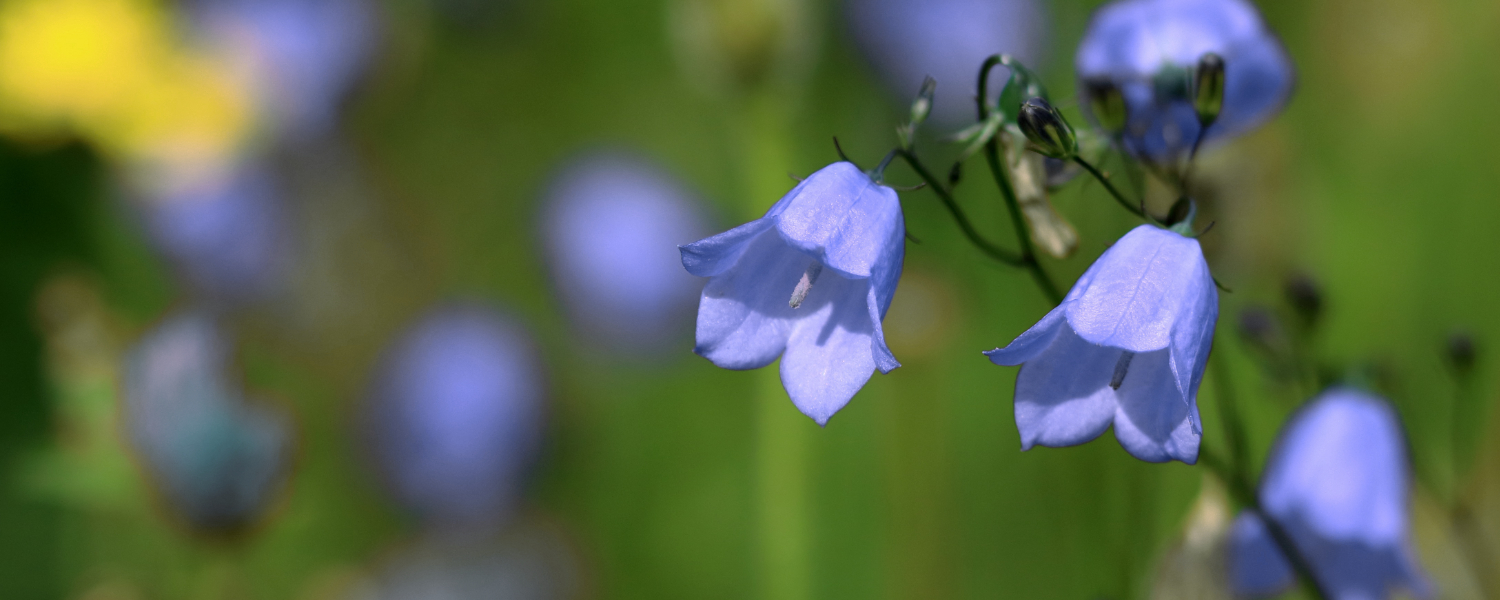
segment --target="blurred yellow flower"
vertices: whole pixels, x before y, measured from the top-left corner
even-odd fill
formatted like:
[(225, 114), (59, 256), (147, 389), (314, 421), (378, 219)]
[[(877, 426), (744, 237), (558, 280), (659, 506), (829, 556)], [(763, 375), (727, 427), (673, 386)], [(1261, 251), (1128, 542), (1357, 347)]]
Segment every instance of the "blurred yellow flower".
[(146, 0), (16, 0), (0, 4), (0, 132), (31, 137), (46, 137), (69, 133), (85, 136), (115, 158), (128, 161), (215, 162), (234, 150), (250, 129), (252, 112), (246, 89), (229, 68), (183, 49), (174, 39), (166, 15), (157, 3)]

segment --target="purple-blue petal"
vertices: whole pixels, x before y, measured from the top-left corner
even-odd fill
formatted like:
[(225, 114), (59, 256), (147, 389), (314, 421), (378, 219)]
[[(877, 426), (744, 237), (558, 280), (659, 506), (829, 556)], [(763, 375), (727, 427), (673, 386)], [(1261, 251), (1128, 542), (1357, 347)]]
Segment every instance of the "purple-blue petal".
[(880, 268), (881, 261), (900, 260), (903, 254), (898, 241), (905, 235), (900, 204), (895, 191), (877, 183), (852, 163), (838, 161), (812, 174), (788, 196), (783, 210), (777, 218), (777, 227), (787, 243), (848, 277), (867, 278)]
[(1150, 225), (1141, 225), (1122, 237), (1088, 269), (1082, 294), (1065, 304), (1068, 323), (1078, 335), (1091, 342), (1137, 352), (1146, 352), (1166, 348), (1173, 343), (1175, 329), (1190, 328), (1195, 334), (1217, 317), (1217, 310), (1204, 304), (1216, 304), (1217, 299), (1200, 246), (1196, 240)]

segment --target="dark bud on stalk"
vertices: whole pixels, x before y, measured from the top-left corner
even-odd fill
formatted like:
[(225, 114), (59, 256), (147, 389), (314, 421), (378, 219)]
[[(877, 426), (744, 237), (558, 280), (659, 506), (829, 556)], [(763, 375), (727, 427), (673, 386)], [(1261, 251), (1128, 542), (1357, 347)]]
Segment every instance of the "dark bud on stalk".
[(1323, 300), (1320, 287), (1314, 279), (1305, 274), (1297, 274), (1288, 279), (1284, 288), (1285, 297), (1305, 327), (1310, 327), (1316, 324), (1323, 308)]
[(1202, 127), (1207, 127), (1216, 121), (1222, 109), (1225, 85), (1225, 64), (1223, 58), (1214, 53), (1206, 53), (1200, 59), (1194, 76), (1193, 105)]
[(924, 122), (930, 113), (935, 93), (936, 80), (929, 76), (925, 78), (917, 96), (914, 100), (911, 106), (911, 118), (910, 122), (914, 128)]
[(1043, 155), (1061, 159), (1070, 159), (1077, 155), (1077, 141), (1070, 126), (1058, 110), (1041, 97), (1034, 97), (1021, 104), (1017, 121), (1018, 126), (1031, 143), (1034, 150)]
[(1103, 129), (1112, 136), (1120, 134), (1126, 127), (1128, 114), (1122, 91), (1113, 81), (1105, 78), (1095, 78), (1083, 81), (1086, 99), (1093, 115)]
[(1262, 307), (1250, 307), (1242, 310), (1239, 315), (1238, 324), (1238, 331), (1245, 341), (1261, 351), (1273, 354), (1280, 351), (1284, 344), (1282, 330), (1274, 314), (1269, 310)]
[(961, 180), (962, 174), (962, 163), (956, 162), (950, 170), (948, 176), (948, 183), (950, 187), (956, 185)]
[(1450, 365), (1461, 375), (1466, 375), (1471, 372), (1475, 364), (1477, 352), (1475, 340), (1468, 331), (1457, 331), (1450, 335), (1446, 344), (1446, 357)]

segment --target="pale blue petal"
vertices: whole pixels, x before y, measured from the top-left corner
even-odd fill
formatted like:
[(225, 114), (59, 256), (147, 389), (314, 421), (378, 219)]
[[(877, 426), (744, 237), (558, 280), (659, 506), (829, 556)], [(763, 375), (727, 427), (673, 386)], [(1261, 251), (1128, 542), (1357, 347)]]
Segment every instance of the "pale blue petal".
[(1093, 343), (1138, 352), (1149, 352), (1170, 346), (1174, 328), (1181, 318), (1201, 309), (1201, 273), (1207, 269), (1197, 241), (1151, 225), (1141, 225), (1125, 235), (1100, 257), (1090, 269), (1091, 275), (1082, 294), (1065, 305), (1068, 323), (1080, 337)]
[(1118, 409), (1114, 419), (1115, 435), (1121, 446), (1138, 459), (1150, 462), (1162, 462), (1178, 460), (1188, 464), (1195, 464), (1201, 436), (1194, 430), (1188, 404), (1182, 402), (1169, 365), (1169, 354), (1166, 349), (1153, 352), (1138, 354), (1133, 358), (1125, 378), (1116, 394)]
[[(882, 322), (894, 297), (898, 281), (903, 269), (905, 241), (904, 222), (900, 227), (890, 229), (887, 233), (887, 238), (875, 263), (870, 280), (869, 299), (869, 317), (873, 323), (874, 337), (872, 344), (872, 350), (877, 366), (883, 374), (901, 366), (886, 345), (883, 331)], [(902, 215), (898, 212), (894, 216), (899, 222)]]
[(1120, 350), (1093, 345), (1075, 335), (1070, 329), (1059, 324), (1046, 333), (1055, 339), (1038, 355), (1027, 360), (1017, 376), (1015, 399), (1015, 415), (1023, 451), (1035, 445), (1059, 447), (1081, 444), (1096, 438), (1105, 431), (1114, 420), (1116, 409), (1114, 390), (1108, 387), (1117, 361), (1122, 354)]
[(1287, 560), (1267, 530), (1263, 521), (1252, 511), (1244, 511), (1236, 519), (1231, 528), (1228, 552), (1230, 585), (1237, 595), (1250, 596), (1272, 596), (1287, 590), (1295, 583), (1295, 574)]
[(734, 267), (751, 243), (758, 235), (774, 226), (774, 218), (764, 217), (726, 231), (695, 242), (679, 246), (684, 268), (693, 275), (701, 277), (714, 277)]
[(710, 280), (702, 292), (697, 321), (697, 341), (695, 352), (721, 367), (732, 369), (752, 369), (769, 365), (784, 350), (792, 328), (792, 321), (811, 311), (809, 305), (824, 294), (838, 276), (832, 273), (825, 274), (827, 282), (820, 280), (800, 309), (789, 308), (788, 301), (799, 279), (813, 260), (786, 245), (776, 233), (767, 229), (738, 251), (743, 256), (728, 269)]
[(1179, 393), (1191, 410), (1191, 420), (1194, 432), (1202, 433), (1201, 421), (1198, 416), (1197, 395), (1208, 363), (1217, 321), (1219, 301), (1217, 287), (1206, 263), (1199, 259), (1194, 281), (1187, 289), (1191, 295), (1184, 301), (1184, 305), (1173, 328), (1171, 350), (1171, 368)]
[(1068, 329), (1064, 319), (1064, 308), (1058, 307), (1049, 312), (1042, 320), (1019, 336), (1005, 347), (982, 352), (995, 364), (1002, 366), (1012, 366), (1019, 365), (1040, 355), (1057, 339), (1059, 332)]
[(1261, 490), (1262, 501), (1268, 511), (1282, 519), (1297, 515), (1306, 519), (1320, 537), (1363, 541), (1375, 545), (1396, 543), (1404, 538), (1407, 527), (1407, 487), (1405, 447), (1396, 415), (1387, 404), (1366, 394), (1347, 388), (1335, 388), (1322, 395), (1292, 419), (1278, 442), (1273, 459), (1268, 463)]
[(794, 323), (780, 367), (783, 385), (797, 408), (821, 425), (850, 401), (874, 373), (877, 365), (872, 351), (873, 330), (867, 303), (868, 280), (849, 280), (835, 273), (825, 273), (818, 281), (801, 307), (795, 310), (800, 316)]
[(871, 277), (882, 260), (892, 260), (893, 241), (904, 237), (904, 226), (899, 201), (894, 190), (878, 184), (851, 162), (837, 162), (810, 175), (791, 195), (778, 219), (778, 229), (790, 245), (820, 260), (824, 265), (850, 277)]

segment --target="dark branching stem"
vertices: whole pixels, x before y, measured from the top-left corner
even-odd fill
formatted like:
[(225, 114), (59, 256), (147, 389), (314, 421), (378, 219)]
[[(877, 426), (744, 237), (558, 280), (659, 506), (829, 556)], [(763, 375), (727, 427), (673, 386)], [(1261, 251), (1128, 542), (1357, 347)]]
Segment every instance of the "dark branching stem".
[(1025, 266), (1027, 260), (1024, 256), (1002, 247), (987, 240), (979, 234), (947, 189), (941, 184), (913, 153), (905, 150), (898, 150), (899, 154), (935, 193), (954, 218), (962, 232), (972, 243), (989, 257), (1009, 265), (1019, 267)]
[(1091, 174), (1094, 178), (1100, 182), (1117, 202), (1128, 211), (1140, 218), (1155, 220), (1146, 213), (1143, 200), (1137, 203), (1132, 203), (1123, 196), (1106, 176), (1091, 164), (1080, 156), (1075, 156), (1073, 160)]
[[(987, 164), (1003, 196), (1020, 245), (1023, 263), (1048, 299), (1054, 305), (1060, 304), (1063, 298), (1062, 293), (1046, 272), (1038, 259), (1028, 226), (1024, 220), (1016, 194), (1000, 162), (998, 139), (992, 136), (986, 143), (984, 150)], [(976, 100), (979, 122), (989, 119), (988, 82), (991, 69), (1002, 62), (1001, 55), (995, 54), (986, 59), (979, 71)]]
[(1239, 472), (1221, 460), (1207, 448), (1201, 448), (1199, 457), (1205, 465), (1225, 481), (1231, 493), (1247, 510), (1254, 511), (1259, 517), (1274, 542), (1300, 579), (1315, 598), (1322, 600), (1330, 600), (1334, 598), (1317, 578), (1306, 557), (1297, 546), (1289, 533), (1276, 518), (1264, 511), (1247, 473)]

